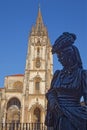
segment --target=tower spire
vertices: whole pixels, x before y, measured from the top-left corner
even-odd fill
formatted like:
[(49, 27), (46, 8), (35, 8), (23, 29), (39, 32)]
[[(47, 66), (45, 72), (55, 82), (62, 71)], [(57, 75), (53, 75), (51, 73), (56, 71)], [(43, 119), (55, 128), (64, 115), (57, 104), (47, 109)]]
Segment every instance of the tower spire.
[(38, 16), (37, 17), (36, 24), (43, 24), (42, 13), (41, 15), (40, 3), (39, 5)]
[(40, 9), (40, 2), (38, 8), (39, 6), (39, 11)]
[(44, 35), (42, 34), (47, 35), (47, 30), (43, 22), (41, 11), (40, 7), (40, 3), (38, 6), (39, 8), (38, 9), (38, 13), (35, 26), (32, 27), (31, 35), (32, 35), (36, 34), (34, 35), (38, 34), (38, 37), (40, 35)]

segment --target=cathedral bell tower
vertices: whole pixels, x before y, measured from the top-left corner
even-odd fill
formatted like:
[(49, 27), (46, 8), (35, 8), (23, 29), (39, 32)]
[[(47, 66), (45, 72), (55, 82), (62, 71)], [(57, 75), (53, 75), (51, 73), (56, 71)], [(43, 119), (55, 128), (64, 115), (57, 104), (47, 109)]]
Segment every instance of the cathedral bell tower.
[(44, 122), (46, 106), (45, 92), (46, 93), (50, 86), (51, 78), (52, 80), (53, 68), (53, 63), (51, 49), (51, 44), (49, 39), (47, 30), (43, 23), (43, 21), (41, 13), (40, 8), (39, 9), (38, 14), (35, 26), (32, 27), (29, 37), (28, 46), (28, 48), (26, 60), (25, 72), (24, 79), (23, 99), (23, 102), (22, 107), (23, 105), (22, 114), (22, 122), (30, 122), (28, 123), (35, 122), (33, 123), (40, 122)]

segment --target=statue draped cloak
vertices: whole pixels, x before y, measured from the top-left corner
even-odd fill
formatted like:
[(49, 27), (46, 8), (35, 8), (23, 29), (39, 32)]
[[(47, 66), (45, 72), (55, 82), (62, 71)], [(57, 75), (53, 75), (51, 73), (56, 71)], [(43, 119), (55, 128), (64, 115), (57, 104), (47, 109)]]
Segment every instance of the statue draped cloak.
[[(55, 113), (57, 110), (55, 106), (55, 103), (57, 103), (58, 107), (61, 112), (61, 113), (66, 116), (73, 125), (74, 127), (78, 129), (78, 128), (82, 130), (84, 129), (85, 130), (85, 128), (83, 128), (86, 122), (87, 118), (87, 106), (84, 106), (81, 105), (80, 100), (82, 96), (84, 97), (84, 101), (86, 105), (87, 105), (87, 71), (80, 68), (78, 68), (73, 71), (69, 72), (62, 70), (61, 71), (57, 70), (54, 74), (51, 84), (51, 86), (47, 93), (46, 92), (46, 97), (48, 101), (49, 105), (48, 111), (46, 112)], [(58, 113), (57, 113), (53, 115), (54, 117), (54, 119), (52, 120), (58, 119), (57, 116)], [(53, 102), (53, 107), (51, 111), (50, 104), (50, 103), (52, 104)], [(55, 120), (53, 126), (58, 125)], [(60, 119), (62, 115), (62, 114), (61, 115), (60, 113)]]

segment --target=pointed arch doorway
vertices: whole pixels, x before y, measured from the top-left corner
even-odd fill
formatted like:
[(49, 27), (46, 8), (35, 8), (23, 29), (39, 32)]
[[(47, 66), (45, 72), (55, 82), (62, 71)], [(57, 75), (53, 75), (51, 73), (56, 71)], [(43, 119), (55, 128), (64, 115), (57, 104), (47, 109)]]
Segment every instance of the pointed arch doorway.
[(34, 129), (35, 129), (39, 130), (40, 128), (41, 116), (41, 112), (40, 108), (36, 107), (33, 112), (34, 125)]
[(20, 99), (18, 99), (14, 97), (15, 98), (12, 98), (8, 101), (7, 106), (7, 111), (6, 118), (6, 122), (11, 123), (16, 123), (20, 122), (20, 112), (21, 104), (19, 100)]
[(34, 123), (40, 123), (41, 119), (41, 110), (37, 107), (34, 109), (33, 116)]

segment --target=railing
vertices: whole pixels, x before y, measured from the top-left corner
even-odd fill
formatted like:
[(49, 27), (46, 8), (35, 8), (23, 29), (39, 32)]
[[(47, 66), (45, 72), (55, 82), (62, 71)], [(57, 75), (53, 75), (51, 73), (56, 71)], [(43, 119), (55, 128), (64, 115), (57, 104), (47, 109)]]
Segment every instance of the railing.
[(0, 123), (0, 130), (47, 130), (46, 125), (45, 127), (44, 123)]

